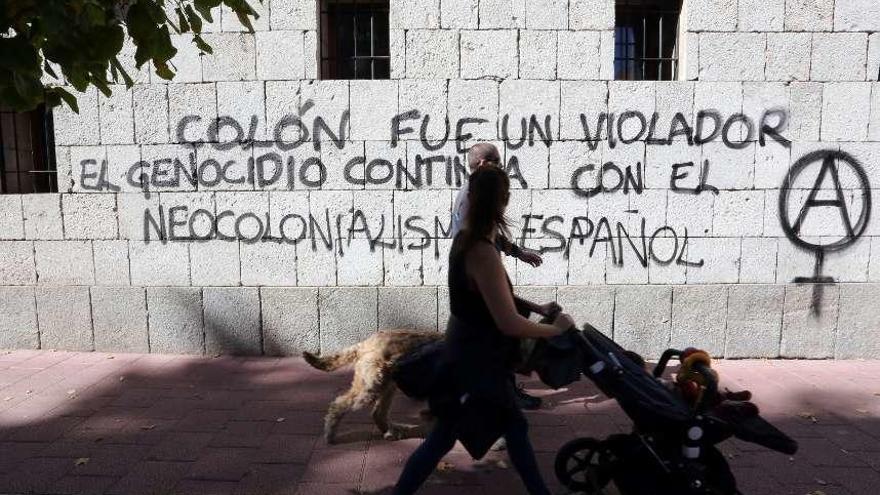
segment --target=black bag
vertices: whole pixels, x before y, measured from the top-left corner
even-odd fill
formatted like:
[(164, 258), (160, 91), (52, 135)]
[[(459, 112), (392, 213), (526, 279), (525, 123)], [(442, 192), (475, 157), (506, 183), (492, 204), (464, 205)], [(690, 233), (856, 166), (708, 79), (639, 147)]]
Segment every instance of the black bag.
[(527, 370), (536, 372), (543, 383), (552, 388), (557, 389), (568, 385), (579, 380), (584, 368), (583, 358), (577, 344), (573, 339), (578, 338), (574, 330), (555, 337), (538, 339), (524, 367)]
[(445, 342), (441, 340), (421, 345), (400, 358), (396, 363), (392, 372), (392, 377), (399, 389), (407, 396), (416, 400), (426, 400), (435, 390), (435, 386), (442, 367), (446, 351)]

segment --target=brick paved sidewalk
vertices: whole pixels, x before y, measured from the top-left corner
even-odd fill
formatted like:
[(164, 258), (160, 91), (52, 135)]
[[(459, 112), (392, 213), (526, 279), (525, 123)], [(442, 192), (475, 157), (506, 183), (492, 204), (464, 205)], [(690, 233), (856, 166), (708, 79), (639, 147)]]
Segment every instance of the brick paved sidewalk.
[[(0, 493), (64, 494), (323, 494), (388, 493), (406, 457), (418, 443), (418, 439), (388, 442), (375, 437), (366, 414), (357, 414), (344, 421), (347, 443), (327, 448), (319, 438), (323, 413), (330, 399), (348, 383), (346, 373), (326, 374), (308, 368), (301, 360), (292, 358), (207, 358), (176, 356), (31, 351), (0, 352)], [(876, 494), (880, 485), (880, 361), (722, 361), (716, 364), (727, 385), (752, 389), (765, 416), (800, 442), (801, 451), (793, 458), (734, 440), (722, 444), (745, 494)], [(546, 409), (530, 414), (531, 432), (546, 478), (553, 479), (551, 465), (555, 450), (565, 441), (581, 435), (602, 436), (629, 428), (629, 422), (613, 402), (599, 396), (588, 381), (566, 390), (554, 392), (535, 385), (534, 391), (547, 397)], [(430, 494), (475, 493), (515, 495), (523, 492), (503, 453), (474, 464), (458, 446), (421, 493)], [(418, 405), (398, 399), (393, 415), (399, 421), (416, 422)]]

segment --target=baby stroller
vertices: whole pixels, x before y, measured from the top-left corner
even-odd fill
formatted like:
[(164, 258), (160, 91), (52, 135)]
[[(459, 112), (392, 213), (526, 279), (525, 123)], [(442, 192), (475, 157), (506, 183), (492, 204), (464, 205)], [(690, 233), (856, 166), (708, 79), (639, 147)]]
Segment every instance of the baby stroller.
[(704, 365), (696, 364), (693, 369), (704, 378), (705, 388), (696, 404), (691, 404), (661, 383), (660, 379), (670, 359), (681, 356), (681, 351), (670, 349), (664, 352), (652, 375), (613, 341), (586, 324), (583, 331), (572, 331), (570, 336), (579, 350), (579, 359), (583, 374), (593, 381), (607, 397), (615, 399), (634, 424), (632, 433), (611, 435), (604, 439), (580, 438), (570, 441), (558, 451), (555, 461), (556, 475), (562, 484), (573, 491), (593, 495), (602, 494), (605, 487), (613, 481), (621, 495), (739, 495), (734, 477), (724, 457), (715, 445), (732, 436), (790, 455), (797, 451), (797, 443), (755, 413), (738, 417), (716, 414), (712, 406), (718, 397), (716, 375)]

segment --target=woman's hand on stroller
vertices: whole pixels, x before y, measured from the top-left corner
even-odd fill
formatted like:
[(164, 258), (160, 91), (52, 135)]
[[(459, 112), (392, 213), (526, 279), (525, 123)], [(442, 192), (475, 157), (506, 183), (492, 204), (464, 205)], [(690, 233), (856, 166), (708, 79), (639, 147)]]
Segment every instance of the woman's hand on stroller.
[(547, 303), (539, 305), (536, 312), (537, 313), (552, 320), (560, 313), (562, 312), (562, 308), (559, 304), (553, 301)]
[(570, 315), (566, 313), (560, 312), (556, 316), (553, 322), (553, 326), (557, 328), (561, 334), (575, 327), (574, 321)]

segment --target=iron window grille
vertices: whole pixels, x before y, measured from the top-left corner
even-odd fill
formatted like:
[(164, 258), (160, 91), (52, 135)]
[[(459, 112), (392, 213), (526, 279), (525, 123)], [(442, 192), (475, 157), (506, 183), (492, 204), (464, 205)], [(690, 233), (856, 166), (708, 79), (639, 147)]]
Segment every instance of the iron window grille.
[(321, 35), (321, 79), (388, 79), (390, 75), (389, 12), (389, 1), (365, 0), (322, 0), (320, 3)]
[(54, 149), (54, 128), (51, 110), (42, 105), (34, 110), (27, 112), (16, 112), (0, 108), (0, 194), (16, 194), (54, 192), (58, 192), (56, 164)]
[(674, 80), (678, 78), (679, 62), (678, 26), (682, 0), (616, 0), (615, 50), (615, 80)]

